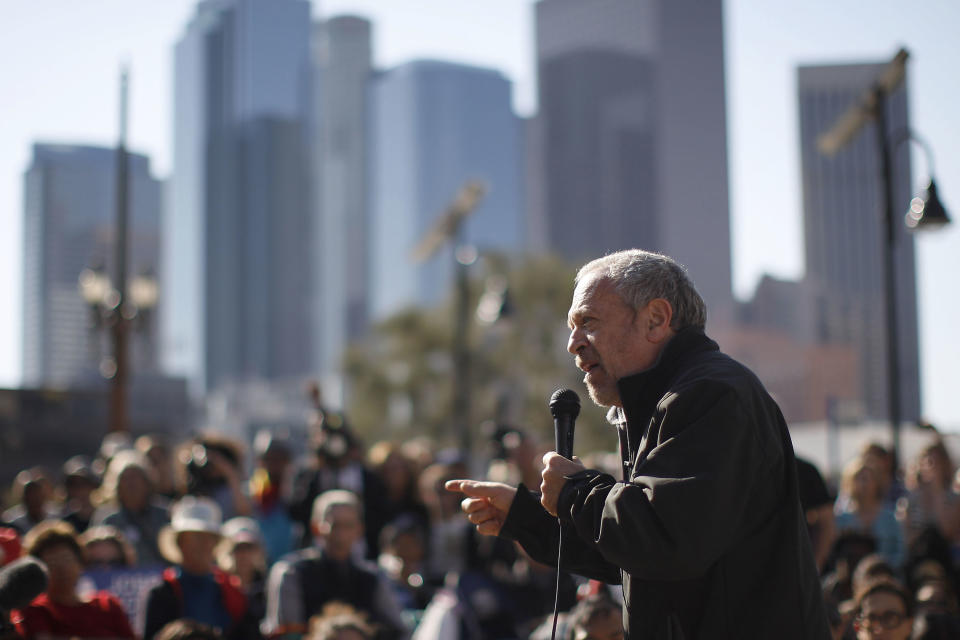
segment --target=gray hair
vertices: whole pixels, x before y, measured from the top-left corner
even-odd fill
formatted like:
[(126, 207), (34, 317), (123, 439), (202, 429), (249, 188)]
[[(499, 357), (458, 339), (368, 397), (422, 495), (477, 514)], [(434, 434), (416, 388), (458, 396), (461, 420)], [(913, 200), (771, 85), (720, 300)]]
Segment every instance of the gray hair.
[(317, 496), (313, 503), (311, 515), (311, 522), (317, 523), (323, 521), (333, 507), (346, 506), (353, 508), (362, 519), (363, 515), (363, 510), (358, 496), (354, 492), (340, 489), (332, 489), (324, 492)]
[(100, 500), (104, 503), (115, 502), (117, 498), (117, 487), (121, 477), (128, 469), (134, 469), (142, 473), (153, 491), (156, 484), (155, 474), (146, 456), (135, 450), (126, 449), (120, 451), (113, 456), (104, 474), (103, 481), (99, 490)]
[(677, 330), (689, 327), (704, 329), (706, 321), (706, 306), (684, 267), (668, 256), (638, 249), (631, 249), (610, 254), (592, 261), (580, 268), (574, 281), (578, 284), (589, 277), (596, 277), (611, 280), (617, 292), (626, 303), (635, 310), (643, 309), (651, 301), (658, 298), (665, 299), (674, 309), (670, 327)]

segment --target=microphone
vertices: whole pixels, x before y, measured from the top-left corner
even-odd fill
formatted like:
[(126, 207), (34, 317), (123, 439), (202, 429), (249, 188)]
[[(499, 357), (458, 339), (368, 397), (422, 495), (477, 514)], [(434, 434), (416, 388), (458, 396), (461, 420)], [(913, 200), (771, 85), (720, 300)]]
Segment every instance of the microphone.
[(48, 583), (48, 575), (46, 566), (34, 558), (28, 556), (11, 563), (0, 570), (0, 609), (5, 615), (12, 609), (19, 609), (27, 606), (36, 597), (46, 590)]
[(549, 402), (550, 410), (554, 420), (555, 440), (555, 452), (568, 459), (572, 458), (575, 422), (580, 410), (580, 401), (578, 395), (570, 389), (558, 389), (553, 394)]

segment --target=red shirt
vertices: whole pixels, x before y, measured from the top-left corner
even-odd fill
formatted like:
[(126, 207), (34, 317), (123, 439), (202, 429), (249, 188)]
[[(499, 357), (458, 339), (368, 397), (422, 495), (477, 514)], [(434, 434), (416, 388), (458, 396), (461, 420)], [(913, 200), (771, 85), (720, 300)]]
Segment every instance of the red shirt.
[(125, 611), (117, 598), (105, 591), (99, 591), (88, 601), (73, 605), (58, 604), (51, 601), (46, 593), (39, 595), (27, 608), (11, 611), (11, 619), (20, 635), (26, 638), (47, 637), (112, 638), (134, 639), (135, 636)]

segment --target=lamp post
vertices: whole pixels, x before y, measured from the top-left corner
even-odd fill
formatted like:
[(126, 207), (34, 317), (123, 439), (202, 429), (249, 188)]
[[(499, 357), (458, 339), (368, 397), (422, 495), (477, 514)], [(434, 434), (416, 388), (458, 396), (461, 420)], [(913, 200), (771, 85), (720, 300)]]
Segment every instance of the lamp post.
[[(892, 447), (895, 460), (899, 460), (901, 423), (902, 417), (900, 389), (900, 359), (898, 335), (895, 254), (898, 227), (894, 211), (892, 155), (895, 147), (907, 140), (921, 141), (909, 132), (891, 144), (888, 131), (886, 110), (888, 97), (902, 85), (909, 55), (906, 49), (900, 49), (888, 65), (884, 68), (858, 102), (845, 112), (828, 131), (817, 140), (821, 153), (832, 155), (848, 144), (868, 121), (874, 121), (878, 151), (880, 155), (881, 201), (884, 227), (883, 264), (887, 353), (888, 411), (892, 434)], [(926, 198), (913, 198), (905, 220), (906, 226), (910, 229), (945, 225), (950, 220), (938, 198), (932, 174), (932, 155), (928, 146), (923, 145), (928, 155), (928, 170), (931, 174), (931, 179)]]
[(417, 262), (424, 262), (436, 253), (445, 244), (452, 243), (455, 261), (456, 301), (454, 307), (454, 331), (452, 349), (454, 375), (452, 407), (454, 429), (457, 434), (460, 448), (466, 454), (471, 450), (470, 417), (470, 367), (468, 343), (469, 321), (469, 290), (468, 267), (476, 261), (477, 253), (475, 248), (464, 243), (463, 225), (469, 215), (473, 213), (486, 193), (485, 183), (475, 180), (465, 183), (454, 199), (413, 251), (413, 259)]
[(100, 267), (83, 269), (79, 277), (79, 292), (92, 310), (96, 329), (104, 328), (110, 331), (112, 346), (112, 356), (101, 360), (99, 373), (111, 381), (108, 432), (129, 431), (127, 400), (129, 369), (129, 336), (131, 324), (138, 316), (145, 319), (145, 314), (157, 305), (157, 283), (151, 272), (147, 271), (128, 281), (129, 161), (126, 145), (128, 79), (127, 69), (122, 67), (120, 81), (120, 113), (119, 136), (116, 154), (116, 196), (113, 279)]
[(117, 336), (121, 334), (124, 341), (122, 348), (126, 349), (131, 329), (146, 328), (150, 321), (150, 313), (156, 306), (158, 298), (158, 286), (152, 271), (146, 270), (130, 279), (126, 296), (121, 296), (120, 291), (108, 274), (101, 266), (84, 268), (78, 279), (79, 292), (91, 311), (93, 331), (107, 330), (111, 334), (112, 354), (101, 359), (98, 367), (100, 374), (111, 382), (110, 398), (109, 431), (128, 431), (127, 392), (129, 367), (125, 353), (118, 351)]

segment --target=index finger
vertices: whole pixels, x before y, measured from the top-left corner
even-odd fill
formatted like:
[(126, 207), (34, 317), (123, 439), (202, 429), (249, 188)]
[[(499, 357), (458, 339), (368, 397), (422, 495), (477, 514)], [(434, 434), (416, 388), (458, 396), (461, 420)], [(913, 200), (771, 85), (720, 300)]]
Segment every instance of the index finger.
[(445, 482), (445, 489), (452, 492), (459, 492), (471, 497), (490, 497), (495, 489), (496, 483), (486, 482), (467, 479), (456, 479)]

